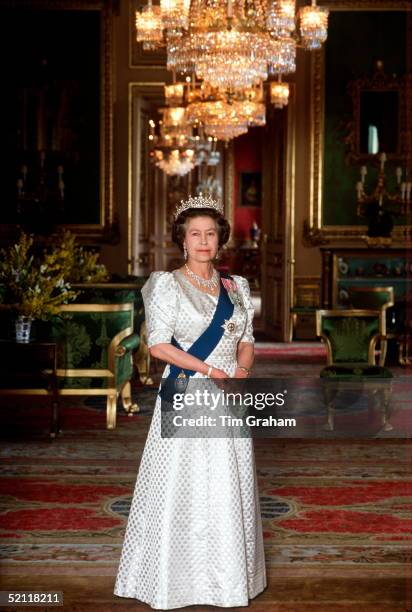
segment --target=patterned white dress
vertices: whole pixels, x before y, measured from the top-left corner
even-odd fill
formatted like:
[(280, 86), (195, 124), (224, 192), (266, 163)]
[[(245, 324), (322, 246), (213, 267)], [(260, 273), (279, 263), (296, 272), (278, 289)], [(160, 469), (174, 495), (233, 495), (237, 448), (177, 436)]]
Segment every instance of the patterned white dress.
[[(160, 400), (158, 396), (140, 465), (127, 525), (114, 591), (115, 595), (137, 599), (148, 604), (153, 608), (166, 610), (192, 605), (212, 605), (226, 607), (247, 606), (249, 602), (267, 586), (259, 496), (252, 438), (162, 438), (160, 434)], [(171, 272), (153, 272), (142, 289), (145, 307), (149, 346), (170, 342), (173, 335), (185, 351), (210, 324), (219, 298), (200, 291), (178, 270)], [(234, 334), (226, 332), (207, 359), (208, 363), (233, 375), (237, 365), (236, 354), (238, 342), (254, 342), (252, 322), (254, 312), (247, 279), (234, 275), (242, 301), (234, 307), (232, 318), (236, 326)], [(170, 373), (168, 364), (163, 373), (164, 378)]]

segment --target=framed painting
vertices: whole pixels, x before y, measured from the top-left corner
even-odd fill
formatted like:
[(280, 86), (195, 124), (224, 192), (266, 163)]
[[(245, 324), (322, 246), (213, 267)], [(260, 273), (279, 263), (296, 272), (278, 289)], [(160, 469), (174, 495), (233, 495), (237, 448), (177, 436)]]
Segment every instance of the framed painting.
[(239, 173), (239, 187), (238, 191), (239, 195), (239, 206), (246, 207), (260, 207), (262, 198), (262, 177), (261, 172), (247, 172), (243, 171)]
[[(411, 154), (410, 143), (405, 141), (402, 156), (399, 149), (403, 131), (402, 125), (410, 125), (411, 117), (409, 98), (412, 90), (407, 61), (407, 26), (411, 18), (405, 3), (401, 0), (336, 0), (321, 3), (330, 10), (328, 39), (323, 50), (313, 52), (311, 57), (310, 146), (311, 167), (309, 208), (304, 230), (304, 238), (309, 246), (316, 246), (333, 241), (363, 241), (367, 231), (367, 220), (359, 214), (356, 189), (362, 173), (367, 168), (365, 191), (370, 194), (377, 185), (379, 169), (379, 156), (384, 146), (387, 160), (385, 168), (388, 189), (391, 194), (395, 193), (397, 165), (401, 167), (404, 176), (411, 172), (408, 162)], [(365, 129), (363, 114), (378, 90), (382, 99), (384, 75), (375, 72), (378, 60), (383, 60), (385, 74), (397, 76), (397, 81), (405, 83), (396, 104), (392, 99), (381, 101), (386, 113), (392, 114), (385, 123), (396, 121), (399, 126), (399, 138), (394, 142), (387, 138), (383, 129), (379, 135), (380, 148), (370, 149), (371, 131), (370, 124), (379, 125), (380, 118), (370, 115)], [(410, 214), (395, 216), (392, 237), (394, 241), (411, 240)], [(393, 108), (400, 109), (399, 118), (393, 114)], [(347, 47), (346, 40), (352, 40)], [(377, 79), (380, 85), (375, 87)]]
[(112, 37), (112, 19), (114, 3), (110, 0), (61, 0), (57, 3), (52, 0), (15, 0), (2, 2), (0, 8), (0, 44), (3, 56), (10, 59), (4, 63), (0, 121), (0, 132), (3, 144), (0, 154), (3, 193), (0, 211), (1, 237), (6, 240), (15, 236), (18, 226), (33, 233), (51, 234), (60, 227), (65, 227), (89, 242), (113, 242), (117, 240), (116, 216), (113, 204)]

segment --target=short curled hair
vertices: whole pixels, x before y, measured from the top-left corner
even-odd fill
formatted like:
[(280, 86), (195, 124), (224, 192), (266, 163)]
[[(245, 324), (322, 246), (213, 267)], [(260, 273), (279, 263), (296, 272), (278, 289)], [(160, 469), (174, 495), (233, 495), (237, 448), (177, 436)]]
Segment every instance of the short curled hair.
[(218, 244), (219, 248), (228, 242), (230, 234), (230, 225), (223, 215), (213, 208), (192, 208), (182, 212), (173, 223), (171, 235), (173, 242), (178, 245), (179, 249), (183, 252), (183, 246), (186, 230), (186, 221), (189, 219), (201, 216), (207, 216), (212, 218), (216, 222), (218, 234)]

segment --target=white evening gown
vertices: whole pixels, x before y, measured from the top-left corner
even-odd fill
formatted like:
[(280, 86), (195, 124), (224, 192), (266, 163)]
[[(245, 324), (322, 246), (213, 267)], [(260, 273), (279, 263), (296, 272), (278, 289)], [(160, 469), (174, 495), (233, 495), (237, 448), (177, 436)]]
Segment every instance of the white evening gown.
[[(156, 609), (170, 609), (193, 605), (212, 605), (226, 607), (247, 606), (250, 600), (267, 586), (259, 496), (252, 438), (162, 438), (160, 434), (160, 398), (157, 397), (153, 416), (141, 460), (126, 530), (114, 592), (118, 596), (138, 599)], [(207, 327), (211, 321), (218, 299), (199, 290), (179, 271), (169, 272), (153, 272), (142, 289), (145, 307), (149, 346), (170, 342), (173, 334), (185, 351)], [(232, 318), (236, 325), (235, 333), (225, 332), (206, 362), (233, 375), (236, 367), (236, 349), (239, 341), (253, 342), (253, 309), (247, 279), (234, 275), (243, 303), (235, 306)], [(170, 368), (167, 364), (162, 376), (167, 377)]]

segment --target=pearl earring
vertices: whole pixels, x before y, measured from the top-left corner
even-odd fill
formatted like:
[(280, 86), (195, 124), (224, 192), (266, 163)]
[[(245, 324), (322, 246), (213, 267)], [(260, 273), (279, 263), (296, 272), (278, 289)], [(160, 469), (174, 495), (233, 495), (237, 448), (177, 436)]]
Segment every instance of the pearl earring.
[(219, 256), (219, 251), (217, 251), (215, 258), (217, 261), (219, 259), (220, 255)]
[(184, 259), (187, 260), (188, 255), (186, 246), (185, 244), (183, 245)]

